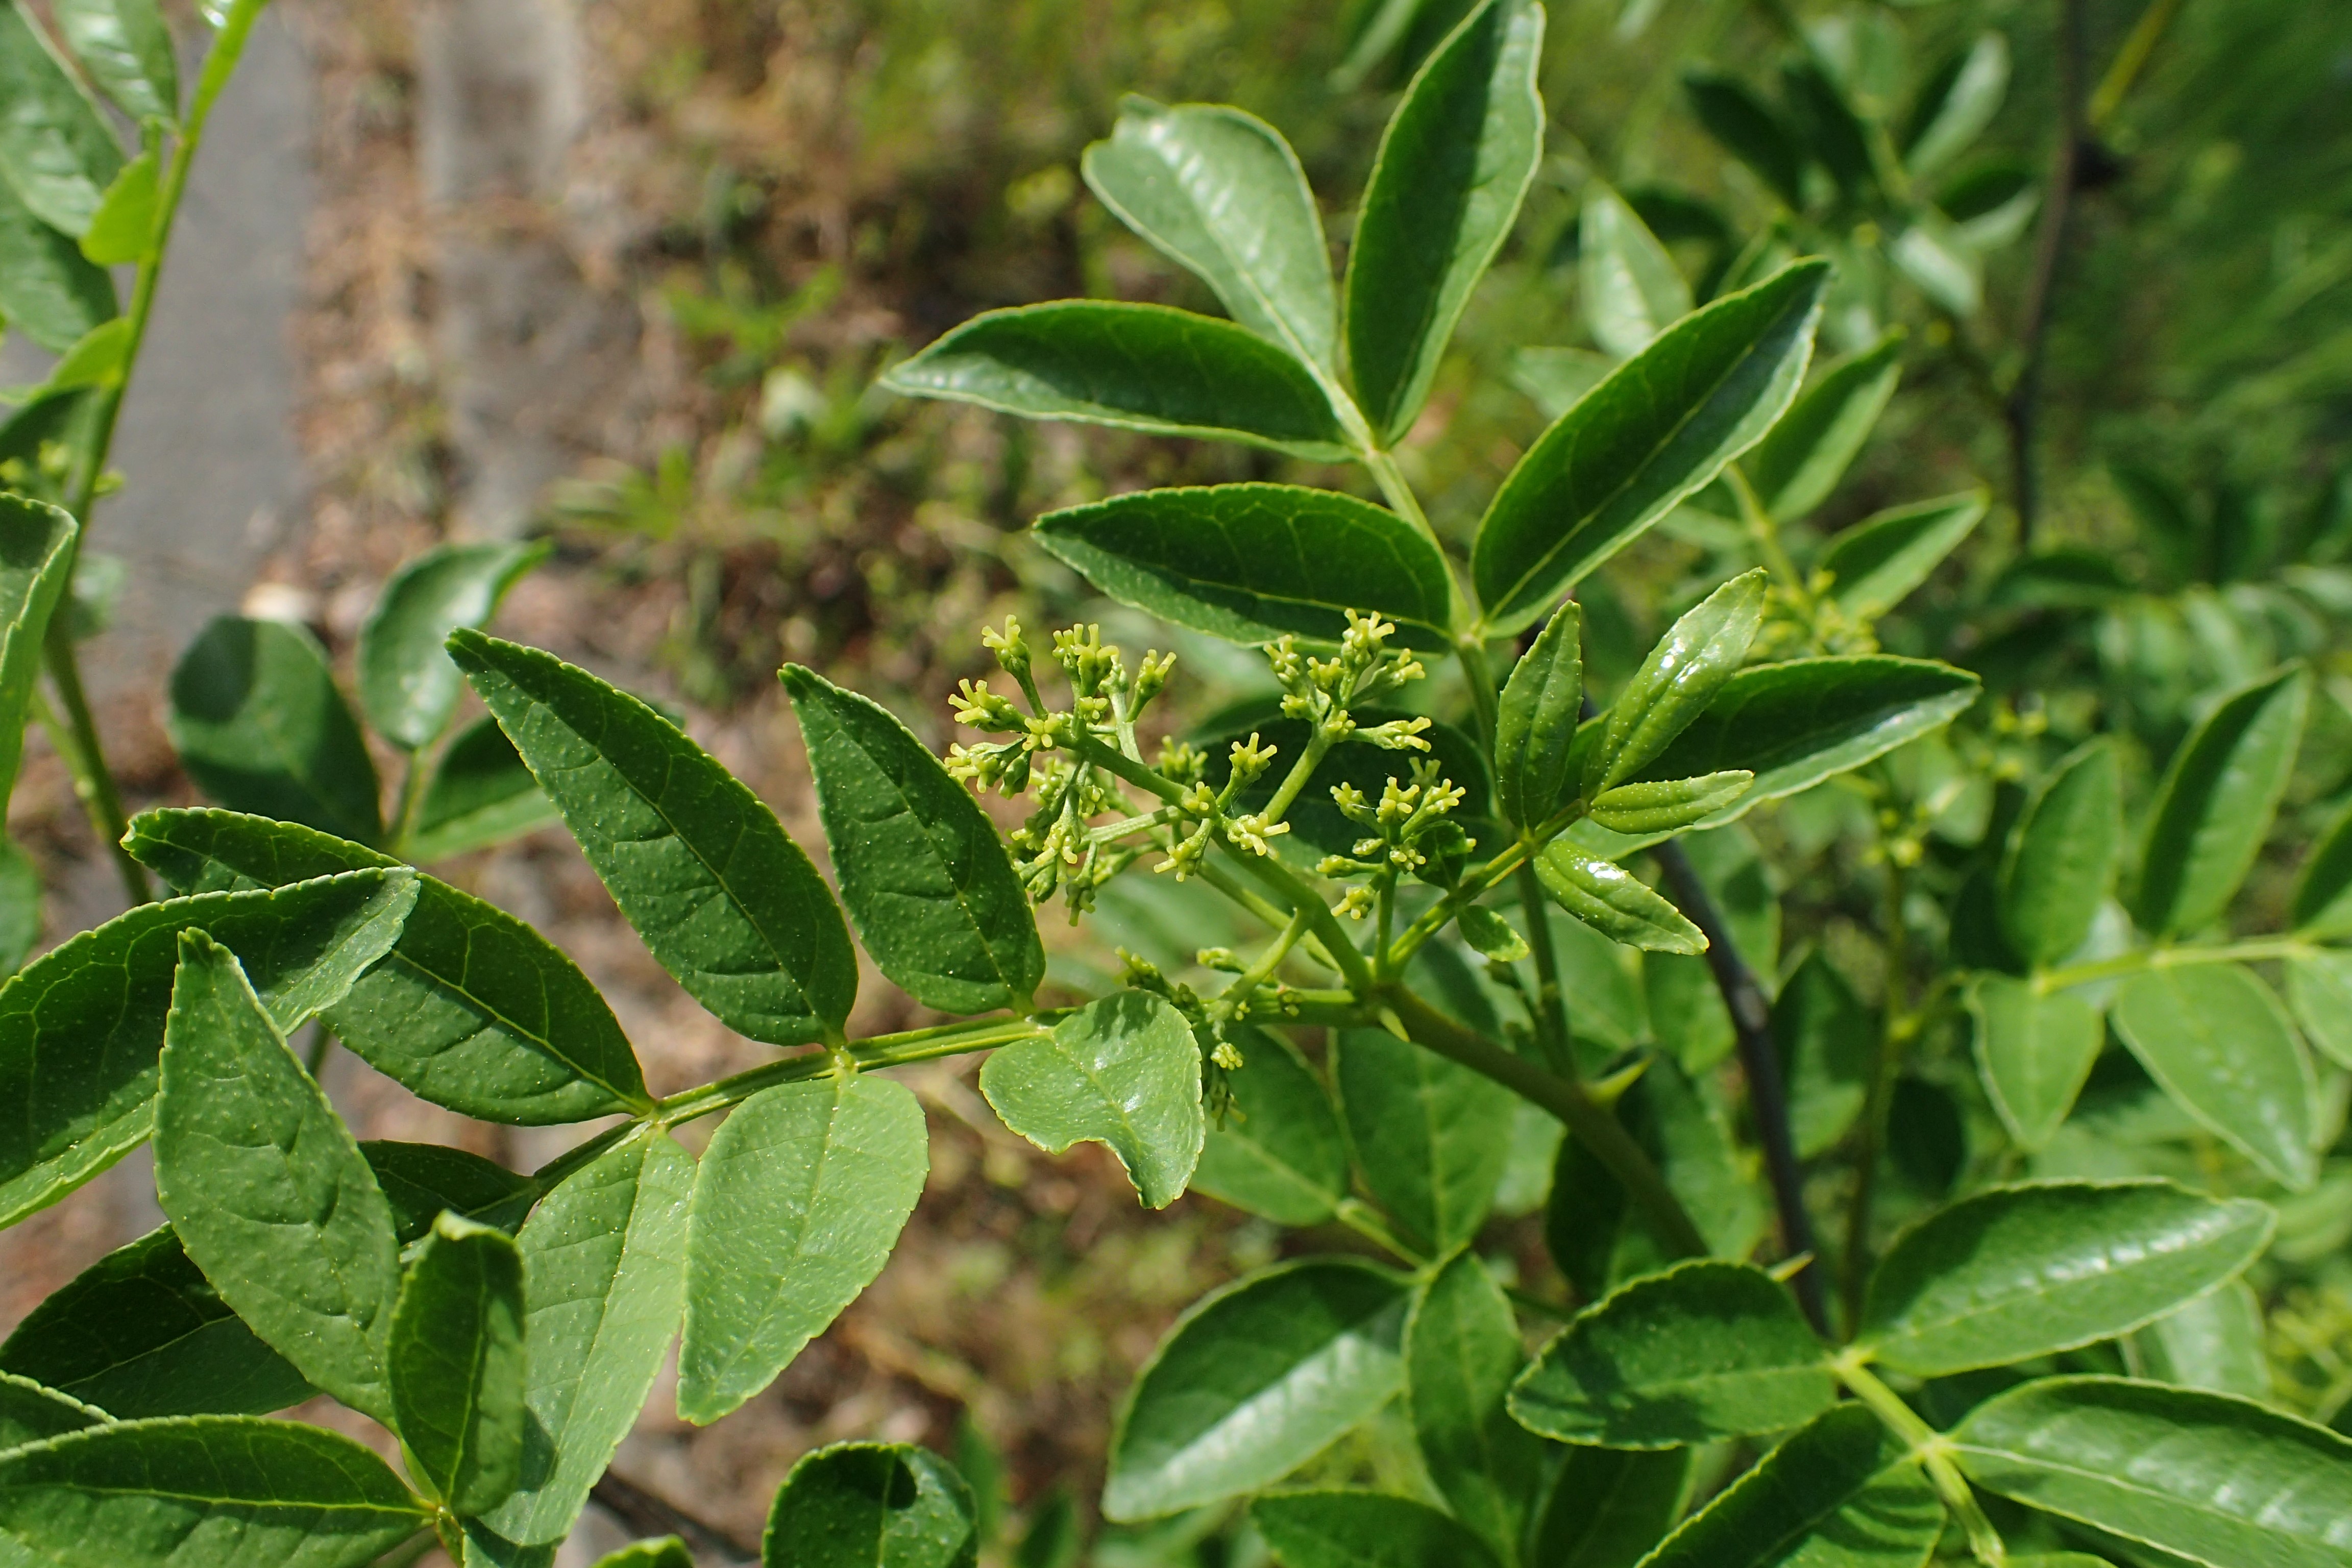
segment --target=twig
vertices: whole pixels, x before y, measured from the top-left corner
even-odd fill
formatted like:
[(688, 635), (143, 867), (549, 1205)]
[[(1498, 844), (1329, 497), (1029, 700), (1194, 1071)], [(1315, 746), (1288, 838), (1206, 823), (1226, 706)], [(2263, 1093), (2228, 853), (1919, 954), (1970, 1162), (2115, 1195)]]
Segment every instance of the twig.
[(722, 1555), (730, 1563), (747, 1564), (758, 1561), (759, 1553), (711, 1523), (684, 1510), (610, 1469), (593, 1487), (590, 1498), (640, 1536), (678, 1535), (699, 1552)]
[[(1820, 1255), (1802, 1193), (1802, 1178), (1795, 1152), (1785, 1089), (1770, 1026), (1769, 1006), (1759, 984), (1735, 950), (1721, 914), (1680, 844), (1670, 841), (1653, 849), (1674, 901), (1709, 941), (1706, 958), (1731, 1017), (1752, 1111), (1779, 1218), (1783, 1253), (1791, 1258)], [(1791, 1281), (1801, 1305), (1818, 1333), (1830, 1333), (1821, 1269), (1817, 1261), (1797, 1271)]]
[(2053, 154), (2044, 208), (2019, 326), (2022, 360), (2004, 408), (2011, 453), (2014, 505), (2018, 515), (2020, 548), (2030, 548), (2037, 523), (2040, 500), (2035, 456), (2048, 333), (2058, 271), (2063, 260), (2074, 194), (2087, 136), (2084, 104), (2087, 51), (2084, 0), (2058, 0), (2057, 76), (2061, 125)]

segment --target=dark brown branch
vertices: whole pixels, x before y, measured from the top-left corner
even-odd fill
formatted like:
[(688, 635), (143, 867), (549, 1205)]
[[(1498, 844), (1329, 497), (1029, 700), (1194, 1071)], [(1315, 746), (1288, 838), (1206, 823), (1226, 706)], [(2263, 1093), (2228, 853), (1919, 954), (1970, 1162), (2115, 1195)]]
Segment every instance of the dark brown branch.
[(593, 1487), (590, 1498), (639, 1537), (679, 1536), (700, 1556), (719, 1556), (729, 1563), (746, 1564), (757, 1562), (760, 1554), (717, 1527), (610, 1469)]
[(2060, 125), (2053, 153), (2043, 213), (2036, 237), (2036, 251), (2019, 320), (2018, 340), (2023, 357), (2004, 406), (2012, 472), (2013, 501), (2019, 521), (2021, 548), (2030, 548), (2036, 529), (2041, 500), (2036, 460), (2047, 344), (2053, 302), (2088, 138), (2085, 119), (2087, 47), (2084, 0), (2056, 0), (2058, 17), (2056, 47)]

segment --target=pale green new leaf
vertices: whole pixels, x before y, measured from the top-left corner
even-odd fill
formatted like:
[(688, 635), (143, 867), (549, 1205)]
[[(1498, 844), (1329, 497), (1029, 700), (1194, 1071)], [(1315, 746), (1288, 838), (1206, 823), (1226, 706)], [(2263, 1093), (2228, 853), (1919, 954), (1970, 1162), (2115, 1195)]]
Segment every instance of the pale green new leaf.
[(79, 243), (84, 258), (101, 266), (136, 265), (152, 256), (158, 238), (155, 226), (160, 197), (160, 156), (151, 149), (126, 164), (109, 187)]
[(1552, 1485), (1537, 1527), (1529, 1560), (1539, 1568), (1633, 1568), (1668, 1532), (1680, 1512), (1690, 1482), (1691, 1455), (1688, 1449), (1630, 1450), (1579, 1447), (1570, 1450)]
[(722, 1023), (755, 1039), (790, 1046), (838, 1037), (857, 986), (856, 960), (839, 907), (812, 864), (754, 794), (650, 706), (549, 655), (460, 628), (446, 645), (558, 808), (618, 906), (664, 967)]
[(1328, 1094), (1312, 1068), (1287, 1040), (1234, 1025), (1225, 1033), (1243, 1053), (1244, 1065), (1226, 1074), (1233, 1104), (1222, 1125), (1211, 1122), (1190, 1188), (1286, 1226), (1312, 1226), (1328, 1219), (1349, 1188), (1346, 1142)]
[(1467, 1068), (1381, 1030), (1351, 1029), (1336, 1035), (1333, 1071), (1344, 1121), (1365, 1186), (1412, 1241), (1440, 1256), (1471, 1240), (1485, 1221), (1505, 1167), (1515, 1098), (1509, 1091)]
[(414, 751), (429, 744), (445, 730), (465, 689), (464, 679), (443, 646), (449, 633), (461, 626), (478, 629), (488, 622), (511, 585), (546, 559), (551, 547), (541, 542), (519, 544), (445, 544), (407, 561), (387, 582), (360, 635), (357, 655), (358, 688), (362, 707), (378, 733), (402, 750)]
[(325, 653), (306, 628), (289, 623), (226, 616), (215, 618), (183, 655), (172, 674), (167, 729), (187, 773), (207, 795), (229, 808), (299, 823), (373, 847), (382, 837), (378, 779), (357, 722), (334, 681)]
[(1167, 107), (1129, 97), (1109, 138), (1088, 146), (1080, 163), (1083, 176), (1100, 199), (1139, 235), (1207, 282), (1236, 321), (1286, 349), (1301, 363), (1328, 366), (1333, 363), (1339, 310), (1319, 214), (1297, 158), (1278, 132), (1265, 121), (1230, 106), (1193, 104)]
[(1848, 616), (1865, 623), (1878, 620), (1927, 580), (1937, 567), (1970, 534), (1988, 511), (1990, 494), (1980, 489), (1890, 509), (1841, 531), (1815, 564), (1832, 579), (1826, 596)]
[(1570, 754), (1579, 724), (1582, 697), (1581, 611), (1570, 601), (1560, 607), (1514, 668), (1498, 700), (1494, 749), (1496, 804), (1509, 821), (1532, 827), (1554, 811), (1568, 779)]
[(1994, 1108), (2020, 1148), (2030, 1152), (2046, 1147), (2071, 1110), (2103, 1047), (2105, 1032), (2104, 1015), (2071, 993), (2042, 994), (2031, 983), (1995, 973), (1979, 974), (1969, 988), (1967, 1005), (1974, 1025), (1974, 1047), (1979, 1069)]
[(2218, 920), (2258, 855), (2292, 772), (2308, 706), (2309, 675), (2295, 667), (2233, 692), (2212, 710), (2180, 746), (2166, 773), (2147, 833), (2131, 911), (2142, 929), (2158, 937), (2195, 933)]
[(1851, 1404), (1825, 1412), (1778, 1447), (1643, 1559), (1643, 1568), (1923, 1568), (1944, 1530), (1945, 1511), (1935, 1491), (1899, 1439), (1867, 1410)]
[(2208, 1564), (2267, 1568), (2338, 1568), (2352, 1556), (2352, 1442), (2317, 1426), (2236, 1397), (2120, 1379), (2075, 1376), (2031, 1382), (1979, 1405), (1951, 1435), (1957, 1460), (1973, 1483), (2032, 1506)]
[(1579, 850), (1567, 838), (1556, 839), (1535, 858), (1535, 869), (1545, 892), (1571, 915), (1619, 943), (1649, 951), (1685, 954), (1703, 953), (1707, 946), (1706, 936), (1674, 906), (1622, 867)]
[(2026, 806), (2005, 854), (2000, 873), (2000, 919), (2003, 933), (2020, 956), (2036, 966), (2056, 963), (2080, 947), (2113, 887), (2123, 847), (2121, 773), (2112, 743), (2095, 738), (2056, 764)]
[(1650, 229), (1615, 191), (1597, 181), (1589, 189), (1581, 207), (1579, 251), (1580, 305), (1590, 331), (1603, 351), (1621, 360), (1634, 355), (1695, 307), (1691, 290), (1669, 254)]
[(1868, 349), (1830, 363), (1760, 442), (1741, 468), (1769, 516), (1782, 522), (1801, 519), (1827, 500), (1864, 447), (1893, 395), (1900, 377), (1903, 335), (1895, 330)]
[(1751, 787), (1755, 775), (1745, 770), (1732, 770), (1683, 780), (1622, 784), (1604, 790), (1591, 801), (1586, 815), (1593, 824), (1614, 832), (1640, 836), (1673, 833), (1717, 816), (1736, 803)]
[(2242, 1278), (2189, 1301), (2134, 1333), (2126, 1351), (2133, 1368), (2155, 1381), (2263, 1401), (2272, 1400), (2274, 1385), (2265, 1346), (2265, 1326), (2261, 1301)]
[(1914, 174), (1932, 174), (1970, 145), (1990, 122), (2005, 96), (2010, 76), (2010, 58), (2006, 37), (1997, 31), (1979, 34), (1965, 50), (1953, 58), (1929, 80), (1910, 113), (1904, 138), (1904, 161)]
[(79, 238), (124, 161), (119, 146), (95, 104), (79, 89), (31, 23), (26, 7), (14, 1), (0, 7), (0, 176), (39, 219)]
[(1583, 1311), (1547, 1346), (1510, 1391), (1510, 1413), (1531, 1430), (1559, 1441), (1614, 1448), (1661, 1449), (1772, 1432), (1800, 1425), (1827, 1407), (1836, 1393), (1825, 1349), (1807, 1326), (1786, 1288), (1758, 1268), (1736, 1263), (1701, 1258), (1633, 1281)]
[(1404, 1384), (1400, 1337), (1408, 1295), (1404, 1283), (1388, 1271), (1354, 1259), (1332, 1258), (1285, 1263), (1232, 1284), (1201, 1300), (1177, 1323), (1134, 1382), (1113, 1437), (1102, 1507), (1106, 1518), (1129, 1521), (1173, 1513), (1268, 1487), (1381, 1409)]
[(953, 1468), (929, 1450), (904, 1444), (844, 1443), (819, 1449), (796, 1463), (774, 1499), (762, 1539), (761, 1568), (972, 1568), (980, 1543), (975, 1502), (970, 1488)]
[(466, 1517), (482, 1514), (507, 1498), (520, 1479), (529, 1419), (525, 1407), (524, 1289), (520, 1254), (512, 1239), (499, 1231), (446, 1214), (437, 1220), (403, 1281), (393, 1317), (388, 1364), (392, 1402), (401, 1439), (422, 1476), (450, 1508)]
[(119, 1568), (136, 1563), (169, 1563), (173, 1568), (360, 1568), (430, 1525), (430, 1511), (372, 1451), (346, 1436), (291, 1422), (241, 1416), (196, 1416), (103, 1425), (0, 1454), (0, 1530), (29, 1548), (45, 1568)]
[(1545, 111), (1537, 83), (1545, 13), (1528, 0), (1484, 0), (1422, 64), (1384, 132), (1357, 225), (1346, 277), (1346, 331), (1351, 382), (1378, 446), (1391, 446), (1410, 431), (1469, 295), (1509, 233), (1543, 153)]
[(1612, 704), (1599, 740), (1587, 755), (1581, 782), (1590, 800), (1639, 773), (1696, 720), (1740, 666), (1761, 625), (1768, 574), (1761, 567), (1731, 579), (1676, 621), (1654, 647)]
[(401, 1273), (391, 1211), (355, 1142), (270, 1019), (232, 952), (199, 930), (180, 935), (180, 958), (162, 1057), (155, 1128), (156, 1195), (184, 1247), (238, 1315), (314, 1384), (354, 1408), (392, 1424), (394, 1413), (386, 1364)]
[(0, 494), (0, 807), (4, 809), (16, 778), (29, 706), (42, 665), (43, 641), (51, 616), (66, 591), (79, 532), (79, 525), (63, 510), (15, 495)]
[(418, 808), (415, 828), (404, 844), (404, 854), (420, 865), (499, 844), (562, 819), (553, 803), (547, 797), (495, 719), (486, 715), (461, 729), (442, 752)]
[(1455, 1517), (1473, 1531), (1504, 1564), (1515, 1564), (1544, 1470), (1544, 1446), (1506, 1410), (1506, 1394), (1527, 1360), (1510, 1303), (1483, 1262), (1466, 1250), (1448, 1260), (1423, 1286), (1407, 1322), (1404, 1340), (1409, 1409), (1423, 1465)]
[(74, 239), (36, 216), (4, 179), (0, 179), (0, 311), (11, 327), (42, 348), (61, 354), (117, 313), (118, 305), (110, 276), (81, 253)]
[(904, 1085), (874, 1076), (835, 1076), (762, 1089), (732, 1111), (699, 1161), (687, 1228), (687, 1300), (679, 1372), (678, 1412), (698, 1425), (717, 1420), (764, 1388), (879, 1273), (920, 1194), (929, 1166), (927, 1134), (920, 1108)]
[(1370, 1490), (1279, 1491), (1254, 1500), (1248, 1515), (1285, 1568), (1492, 1568), (1497, 1560), (1477, 1536), (1444, 1512), (1412, 1499)]
[(1456, 928), (1465, 943), (1478, 953), (1496, 963), (1515, 963), (1528, 958), (1530, 950), (1526, 940), (1504, 916), (1484, 906), (1471, 905), (1463, 907), (1456, 914)]
[(2115, 1184), (2063, 1183), (1991, 1188), (1939, 1211), (1902, 1236), (1872, 1277), (1856, 1342), (1895, 1370), (1927, 1377), (2023, 1361), (2128, 1333), (2232, 1279), (2263, 1253), (2276, 1222), (2270, 1206), (2249, 1199), (2214, 1200), (2161, 1180)]
[(1056, 1022), (1049, 1033), (998, 1048), (981, 1069), (982, 1090), (1008, 1127), (1053, 1154), (1083, 1141), (1102, 1142), (1117, 1155), (1146, 1207), (1161, 1208), (1181, 1194), (1200, 1157), (1207, 1125), (1201, 1103), (1201, 1050), (1182, 1016), (1159, 996), (1120, 990)]
[(2280, 1182), (2298, 1190), (2311, 1186), (2317, 1173), (2314, 1118), (2316, 1087), (2309, 1054), (2274, 994), (2252, 972), (2236, 963), (2152, 968), (2126, 979), (2116, 997), (2113, 1018), (2117, 1032), (2152, 1078), (2184, 1109)]

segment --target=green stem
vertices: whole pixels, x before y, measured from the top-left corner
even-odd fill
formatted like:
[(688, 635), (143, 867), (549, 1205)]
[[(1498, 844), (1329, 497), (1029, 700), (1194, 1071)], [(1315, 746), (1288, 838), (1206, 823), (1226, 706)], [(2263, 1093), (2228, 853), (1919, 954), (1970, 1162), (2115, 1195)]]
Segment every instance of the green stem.
[(1549, 915), (1549, 904), (1531, 864), (1521, 864), (1517, 874), (1517, 889), (1527, 921), (1527, 937), (1538, 979), (1536, 1022), (1538, 1036), (1555, 1070), (1570, 1079), (1578, 1076)]
[(1804, 579), (1780, 539), (1777, 524), (1737, 464), (1727, 465), (1723, 472), (1764, 565), (1780, 581), (1810, 623), (1813, 615), (1814, 604)]
[(2103, 128), (2122, 105), (2180, 7), (2180, 0), (2152, 0), (2126, 38), (2091, 98), (2085, 114), (2086, 124), (2093, 132)]
[(1309, 915), (1304, 910), (1294, 911), (1272, 942), (1251, 967), (1241, 974), (1212, 1005), (1212, 1016), (1222, 1022), (1244, 1016), (1253, 995), (1276, 971), (1305, 933), (1309, 923)]
[(411, 751), (404, 753), (404, 771), (394, 816), (390, 853), (396, 858), (404, 858), (408, 843), (415, 832), (424, 796), (426, 770), (421, 752)]
[[(1359, 450), (1358, 455), (1391, 508), (1444, 555), (1444, 548), (1411, 486), (1391, 452), (1367, 445)], [(1464, 643), (1475, 641), (1478, 613), (1453, 569), (1449, 557), (1447, 573), (1449, 587), (1450, 619), (1458, 635), (1457, 652)], [(1490, 690), (1481, 705), (1491, 713), (1493, 700)], [(1474, 700), (1477, 700), (1474, 680)]]
[(1335, 1207), (1334, 1218), (1343, 1226), (1370, 1240), (1416, 1270), (1426, 1268), (1431, 1260), (1398, 1237), (1382, 1215), (1367, 1204), (1351, 1195), (1341, 1199)]
[(769, 1087), (822, 1077), (839, 1070), (844, 1055), (860, 1070), (899, 1066), (1036, 1038), (1050, 1032), (1051, 1015), (1034, 1018), (990, 1017), (850, 1042), (840, 1051), (818, 1050), (769, 1063), (658, 1101), (647, 1120), (667, 1130), (734, 1106)]
[(1261, 815), (1269, 826), (1282, 822), (1295, 801), (1329, 751), (1332, 743), (1330, 737), (1318, 722), (1311, 727), (1307, 744)]
[[(74, 744), (61, 752), (73, 775), (75, 791), (95, 832), (113, 858), (123, 890), (133, 906), (150, 901), (153, 894), (145, 868), (123, 845), (130, 823), (116, 780), (105, 760), (100, 732), (84, 687), (66, 606), (61, 604), (51, 616), (44, 636), (44, 657)], [(79, 543), (71, 548), (78, 558)]]
[(1960, 1521), (1973, 1555), (1983, 1568), (2001, 1568), (2007, 1561), (2006, 1545), (1974, 1496), (1972, 1489), (1950, 1458), (1948, 1441), (1927, 1424), (1886, 1384), (1865, 1368), (1864, 1355), (1850, 1352), (1832, 1360), (1832, 1370), (1856, 1397), (1910, 1447), (1947, 1509)]
[(1454, 646), (1474, 705), (1480, 738), (1491, 752), (1496, 734), (1498, 721), (1497, 688), (1484, 641), (1475, 635), (1460, 637)]
[(2312, 956), (2320, 950), (2312, 943), (2295, 937), (2271, 937), (2211, 947), (2157, 947), (2139, 949), (2110, 958), (2035, 973), (2031, 983), (2035, 993), (2042, 995), (2100, 981), (2126, 976), (2152, 969), (2166, 969), (2217, 963), (2273, 961)]

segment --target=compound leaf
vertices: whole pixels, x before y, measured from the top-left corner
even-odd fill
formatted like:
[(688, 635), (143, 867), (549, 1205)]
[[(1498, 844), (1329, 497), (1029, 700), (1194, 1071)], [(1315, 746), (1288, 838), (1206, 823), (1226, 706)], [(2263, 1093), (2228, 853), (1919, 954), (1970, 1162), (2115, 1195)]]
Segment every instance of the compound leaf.
[(1184, 1017), (1165, 1001), (1143, 992), (1120, 990), (1056, 1022), (1050, 1032), (998, 1048), (981, 1069), (981, 1089), (1008, 1127), (1051, 1153), (1061, 1153), (1081, 1140), (1103, 1142), (1118, 1156), (1145, 1206), (1160, 1209), (1181, 1194), (1200, 1157), (1207, 1125), (1201, 1103), (1201, 1051)]
[(485, 715), (463, 728), (442, 752), (418, 806), (415, 824), (404, 847), (406, 856), (421, 865), (501, 843), (561, 819), (558, 810), (541, 789), (494, 717)]
[(1612, 703), (1599, 739), (1586, 757), (1582, 784), (1587, 799), (1593, 799), (1638, 773), (1697, 718), (1742, 662), (1761, 624), (1768, 574), (1760, 568), (1731, 579), (1679, 618), (1657, 642)]
[(1581, 612), (1571, 601), (1563, 605), (1513, 668), (1498, 701), (1495, 745), (1496, 805), (1513, 823), (1532, 826), (1551, 814), (1568, 780), (1570, 754), (1579, 722), (1582, 697)]
[(1535, 859), (1535, 869), (1545, 892), (1570, 914), (1617, 942), (1648, 951), (1683, 954), (1702, 953), (1708, 946), (1705, 935), (1668, 901), (1626, 870), (1610, 861), (1583, 852), (1565, 837), (1552, 841)]

